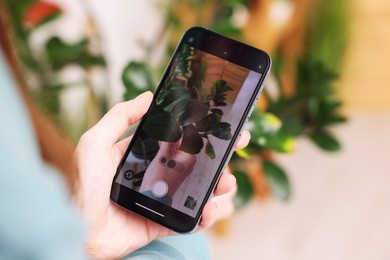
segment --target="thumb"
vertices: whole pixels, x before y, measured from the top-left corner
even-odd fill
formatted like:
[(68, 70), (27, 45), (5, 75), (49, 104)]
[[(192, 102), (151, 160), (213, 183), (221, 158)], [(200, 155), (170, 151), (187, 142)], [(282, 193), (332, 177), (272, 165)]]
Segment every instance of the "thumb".
[(145, 92), (134, 99), (126, 102), (119, 103), (113, 106), (104, 116), (89, 132), (99, 141), (105, 142), (109, 145), (114, 145), (117, 141), (129, 127), (134, 124), (141, 119), (141, 118), (147, 111), (152, 101), (153, 95), (150, 91)]

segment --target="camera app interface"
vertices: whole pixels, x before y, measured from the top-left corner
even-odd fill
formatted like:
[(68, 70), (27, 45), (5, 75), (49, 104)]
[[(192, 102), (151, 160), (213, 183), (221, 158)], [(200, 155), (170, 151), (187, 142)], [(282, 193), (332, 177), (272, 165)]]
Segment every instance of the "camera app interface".
[(147, 118), (124, 164), (117, 177), (116, 182), (191, 216), (195, 217), (203, 199), (216, 174), (220, 163), (227, 150), (228, 146), (260, 78), (261, 74), (197, 49), (188, 45), (183, 44), (178, 53)]

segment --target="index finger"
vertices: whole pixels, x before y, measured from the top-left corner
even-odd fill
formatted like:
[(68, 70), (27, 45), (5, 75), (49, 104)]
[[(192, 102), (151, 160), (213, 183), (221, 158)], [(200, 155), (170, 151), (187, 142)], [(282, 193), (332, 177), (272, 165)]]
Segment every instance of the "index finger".
[(235, 145), (235, 150), (239, 150), (245, 148), (249, 143), (251, 137), (250, 133), (246, 130), (244, 130), (240, 135), (236, 144)]
[(147, 112), (152, 100), (153, 94), (149, 91), (142, 94), (134, 99), (129, 101), (116, 104), (113, 108), (109, 110), (106, 114), (94, 127), (88, 131), (98, 138), (95, 140), (100, 140), (106, 142), (110, 145), (114, 145), (117, 141), (129, 127), (141, 119), (141, 117)]

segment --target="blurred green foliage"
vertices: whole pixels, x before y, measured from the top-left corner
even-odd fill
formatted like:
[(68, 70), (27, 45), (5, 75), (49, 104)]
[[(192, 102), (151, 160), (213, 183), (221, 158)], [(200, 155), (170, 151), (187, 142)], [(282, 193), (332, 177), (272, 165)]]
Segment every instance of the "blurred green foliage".
[(268, 185), (273, 195), (282, 200), (286, 201), (290, 198), (291, 190), (291, 186), (288, 178), (286, 174), (282, 168), (273, 162), (268, 160), (264, 160), (263, 163), (263, 167)]
[[(89, 35), (74, 42), (67, 42), (62, 39), (60, 35), (54, 35), (38, 46), (33, 46), (32, 42), (32, 38), (39, 29), (45, 29), (44, 27), (60, 19), (64, 11), (61, 6), (53, 2), (34, 0), (18, 0), (16, 4), (14, 0), (5, 0), (1, 2), (1, 6), (6, 12), (10, 20), (11, 29), (13, 40), (25, 74), (28, 81), (28, 87), (33, 96), (38, 102), (42, 110), (48, 115), (62, 128), (72, 136), (75, 140), (99, 118), (107, 111), (107, 99), (103, 96), (97, 96), (93, 88), (93, 83), (91, 82), (90, 69), (98, 67), (103, 68), (106, 66), (105, 58), (91, 49), (94, 40)], [(86, 121), (76, 126), (70, 119), (64, 117), (60, 98), (63, 91), (75, 87), (87, 89), (88, 96), (85, 102)], [(59, 76), (62, 71), (69, 65), (77, 66), (84, 71), (84, 77), (76, 82), (70, 81)]]
[[(246, 148), (236, 152), (232, 159), (231, 166), (237, 179), (238, 191), (235, 200), (237, 206), (244, 206), (253, 195), (253, 186), (246, 172), (245, 161), (254, 156), (261, 156), (262, 166), (269, 189), (279, 199), (286, 201), (291, 197), (292, 190), (288, 176), (281, 166), (275, 161), (271, 161), (266, 152), (273, 151), (280, 153), (290, 153), (294, 151), (296, 139), (301, 136), (306, 136), (319, 148), (329, 152), (334, 152), (341, 149), (340, 142), (329, 132), (329, 127), (346, 121), (339, 111), (342, 104), (334, 95), (333, 84), (337, 80), (346, 40), (346, 1), (330, 1), (320, 0), (310, 15), (304, 53), (296, 62), (296, 92), (290, 96), (284, 95), (280, 80), (284, 67), (284, 61), (281, 55), (277, 53), (274, 59), (273, 74), (280, 91), (276, 97), (270, 97), (266, 86), (263, 92), (268, 102), (266, 112), (262, 113), (255, 109), (247, 126), (252, 136), (250, 143)], [(237, 39), (243, 38), (241, 29), (235, 26), (232, 18), (237, 8), (249, 8), (249, 1), (223, 1), (217, 0), (205, 1), (188, 0), (184, 1), (198, 16), (196, 25), (212, 29), (218, 33)], [(152, 75), (160, 74), (176, 47), (168, 40), (167, 55), (160, 66), (152, 67), (148, 59), (141, 61), (136, 61), (138, 67), (131, 70), (146, 75), (144, 84), (126, 84), (126, 99), (147, 89), (152, 91), (157, 85)], [(162, 28), (158, 42), (172, 31), (181, 31), (185, 29), (180, 17), (174, 11), (174, 4), (166, 4), (165, 24)], [(202, 9), (208, 7), (213, 3), (212, 19), (206, 22), (200, 18)], [(132, 75), (126, 66), (123, 75)], [(134, 78), (130, 78), (126, 82), (136, 82), (137, 73)], [(147, 51), (153, 50), (153, 46), (145, 46)], [(128, 66), (136, 62), (132, 61)]]
[(45, 45), (46, 55), (51, 66), (53, 70), (59, 70), (72, 63), (77, 64), (85, 68), (93, 66), (105, 66), (106, 64), (103, 56), (99, 55), (95, 55), (91, 54), (88, 48), (88, 40), (86, 39), (81, 40), (81, 41), (69, 44), (70, 43), (65, 43), (62, 39), (56, 36), (49, 39)]
[[(296, 62), (296, 90), (293, 95), (285, 96), (280, 80), (285, 64), (279, 51), (274, 56), (272, 73), (280, 90), (277, 96), (271, 96), (266, 86), (263, 93), (269, 103), (262, 114), (256, 108), (247, 126), (253, 136), (247, 148), (236, 152), (232, 160), (231, 167), (238, 183), (238, 191), (235, 201), (238, 207), (244, 206), (253, 196), (254, 187), (249, 178), (245, 165), (252, 156), (260, 156), (266, 181), (273, 195), (286, 202), (292, 194), (292, 188), (287, 174), (277, 162), (268, 156), (269, 152), (290, 153), (294, 151), (296, 139), (301, 136), (308, 137), (317, 146), (325, 151), (334, 152), (341, 149), (340, 143), (330, 130), (330, 126), (345, 122), (345, 117), (340, 114), (341, 102), (334, 95), (333, 87), (339, 73), (345, 48), (347, 25), (347, 8), (345, 0), (319, 0), (312, 11), (307, 26), (304, 53)], [(41, 54), (34, 53), (30, 45), (30, 37), (38, 27), (42, 27), (60, 18), (63, 11), (60, 6), (47, 2), (35, 0), (18, 0), (16, 5), (13, 0), (5, 0), (1, 3), (9, 14), (16, 48), (26, 73), (36, 81), (33, 93), (44, 110), (50, 113), (56, 121), (76, 138), (88, 127), (89, 123), (84, 124), (77, 133), (72, 133), (68, 123), (60, 124), (61, 110), (60, 96), (62, 91), (67, 88), (81, 85), (88, 88), (89, 97), (86, 106), (100, 117), (107, 109), (107, 101), (95, 96), (88, 76), (80, 83), (59, 81), (57, 76), (60, 71), (70, 64), (78, 66), (88, 72), (91, 67), (106, 67), (104, 56), (90, 50), (91, 39), (87, 37), (75, 42), (67, 42), (58, 35), (49, 38), (42, 47), (45, 51)], [(143, 92), (157, 88), (157, 80), (163, 72), (175, 48), (177, 41), (164, 40), (187, 29), (174, 7), (179, 1), (161, 2), (165, 18), (160, 32), (155, 40), (145, 46), (145, 59), (130, 61), (124, 69), (121, 78), (125, 89), (124, 100), (131, 99)], [(180, 2), (188, 5), (196, 18), (196, 25), (206, 27), (218, 33), (241, 40), (243, 29), (236, 26), (232, 18), (238, 9), (248, 9), (252, 1), (244, 0), (186, 0)], [(166, 54), (158, 65), (152, 65), (151, 58), (160, 45), (165, 45)], [(204, 150), (212, 158), (215, 149), (207, 141)], [(200, 18), (205, 9), (211, 12), (211, 18), (207, 21)], [(219, 112), (216, 107), (209, 113), (216, 117)], [(169, 123), (169, 119), (163, 121), (160, 114), (157, 121)], [(175, 98), (178, 93), (170, 93), (170, 98)], [(210, 126), (198, 124), (206, 129)], [(199, 128), (189, 130), (199, 132)], [(36, 17), (40, 13), (45, 15)]]
[(239, 188), (235, 197), (233, 201), (237, 208), (240, 208), (246, 205), (250, 200), (253, 194), (254, 190), (253, 185), (244, 171), (238, 170), (236, 170), (232, 173), (236, 176), (237, 185)]

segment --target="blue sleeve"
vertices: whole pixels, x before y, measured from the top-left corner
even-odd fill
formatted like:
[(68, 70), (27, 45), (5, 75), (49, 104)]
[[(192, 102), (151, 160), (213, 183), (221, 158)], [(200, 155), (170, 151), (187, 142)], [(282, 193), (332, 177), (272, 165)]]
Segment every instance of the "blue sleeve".
[(74, 260), (85, 259), (83, 251), (84, 231), (84, 226), (72, 207), (69, 195), (64, 182), (56, 172), (42, 161), (31, 126), (22, 103), (12, 80), (9, 70), (4, 61), (3, 54), (0, 49), (0, 180), (0, 259), (36, 259), (49, 260), (56, 259), (61, 260), (70, 259)]
[(142, 260), (146, 259), (151, 260), (186, 259), (186, 260), (199, 259), (205, 260), (210, 259), (207, 243), (206, 239), (203, 233), (198, 233), (194, 234), (186, 235), (182, 235), (167, 237), (163, 238), (152, 242), (146, 246), (134, 252), (128, 256), (122, 259), (127, 260)]

